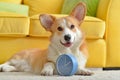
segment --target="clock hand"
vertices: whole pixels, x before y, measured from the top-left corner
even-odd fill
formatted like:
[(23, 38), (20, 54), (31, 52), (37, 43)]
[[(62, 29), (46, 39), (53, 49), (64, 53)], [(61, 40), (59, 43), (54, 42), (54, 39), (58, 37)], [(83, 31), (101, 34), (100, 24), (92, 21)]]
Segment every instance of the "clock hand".
[(66, 66), (68, 65), (72, 62), (68, 62), (68, 63), (63, 66)]
[(65, 63), (63, 64), (66, 64), (66, 55), (65, 58)]

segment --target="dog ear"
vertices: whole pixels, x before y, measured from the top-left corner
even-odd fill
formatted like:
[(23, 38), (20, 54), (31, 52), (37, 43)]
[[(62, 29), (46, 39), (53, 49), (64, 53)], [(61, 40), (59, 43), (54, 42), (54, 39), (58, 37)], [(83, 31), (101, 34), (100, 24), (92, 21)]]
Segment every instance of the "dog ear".
[(56, 18), (52, 16), (47, 14), (41, 14), (39, 17), (41, 24), (46, 30), (50, 31), (53, 23), (55, 19)]
[(86, 14), (86, 5), (84, 3), (80, 2), (81, 3), (78, 3), (74, 9), (72, 11), (70, 15), (71, 16), (78, 20), (79, 22), (83, 20)]

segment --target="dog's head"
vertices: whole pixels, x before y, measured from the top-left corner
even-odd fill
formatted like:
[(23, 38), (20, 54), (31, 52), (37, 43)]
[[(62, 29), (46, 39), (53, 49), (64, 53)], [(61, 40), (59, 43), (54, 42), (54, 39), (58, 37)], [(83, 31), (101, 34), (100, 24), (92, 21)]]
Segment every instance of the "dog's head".
[(53, 16), (46, 14), (44, 14), (40, 15), (40, 21), (43, 27), (48, 31), (52, 32), (51, 41), (57, 45), (66, 47), (70, 47), (76, 43), (78, 44), (77, 42), (81, 43), (80, 42), (81, 39), (82, 41), (83, 36), (82, 32), (79, 28), (81, 23), (82, 23), (86, 13), (86, 8), (85, 4), (81, 3), (79, 3), (72, 11), (70, 15), (65, 17), (59, 18), (57, 18)]

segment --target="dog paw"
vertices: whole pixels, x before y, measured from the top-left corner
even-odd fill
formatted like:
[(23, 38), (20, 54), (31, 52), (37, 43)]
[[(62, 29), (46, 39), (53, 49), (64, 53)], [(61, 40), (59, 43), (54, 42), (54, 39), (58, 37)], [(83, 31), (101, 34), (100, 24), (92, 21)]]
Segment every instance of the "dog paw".
[(75, 74), (80, 75), (89, 76), (95, 74), (91, 71), (86, 69), (79, 69), (81, 70), (77, 70), (79, 71)]
[(43, 68), (41, 72), (41, 75), (46, 76), (52, 76), (53, 74), (53, 68), (49, 66), (44, 68)]
[(0, 71), (3, 72), (13, 72), (17, 71), (15, 67), (14, 66), (6, 65), (0, 65)]

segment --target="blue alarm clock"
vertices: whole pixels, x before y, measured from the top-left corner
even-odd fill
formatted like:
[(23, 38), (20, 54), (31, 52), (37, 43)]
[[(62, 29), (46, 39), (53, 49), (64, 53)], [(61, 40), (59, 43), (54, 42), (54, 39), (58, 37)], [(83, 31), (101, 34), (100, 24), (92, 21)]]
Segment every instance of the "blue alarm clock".
[(78, 68), (78, 64), (77, 60), (75, 56), (71, 54), (63, 54), (59, 56), (56, 62), (56, 66), (58, 74), (62, 76), (69, 76), (73, 75), (77, 72)]

